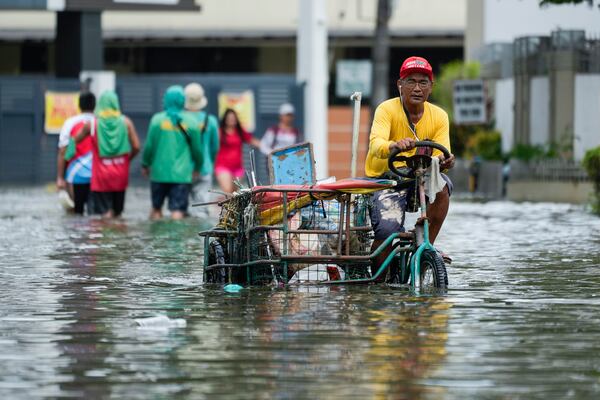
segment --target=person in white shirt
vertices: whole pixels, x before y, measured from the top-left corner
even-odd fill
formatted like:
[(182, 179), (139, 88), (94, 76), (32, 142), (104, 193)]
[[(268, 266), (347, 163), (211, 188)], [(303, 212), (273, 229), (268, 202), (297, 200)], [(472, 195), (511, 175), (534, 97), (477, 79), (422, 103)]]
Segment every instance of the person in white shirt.
[(57, 161), (57, 170), (56, 185), (59, 190), (67, 190), (74, 203), (74, 213), (83, 215), (85, 206), (88, 202), (92, 169), (92, 162), (91, 141), (87, 139), (76, 145), (73, 139), (85, 124), (93, 119), (96, 100), (94, 94), (90, 92), (82, 92), (79, 97), (79, 106), (81, 113), (66, 120), (63, 125), (59, 135)]
[(272, 126), (267, 129), (260, 142), (260, 150), (263, 154), (267, 155), (274, 150), (292, 145), (298, 143), (300, 138), (300, 133), (298, 129), (293, 126), (295, 109), (293, 105), (289, 103), (283, 103), (279, 109), (279, 121), (277, 125)]

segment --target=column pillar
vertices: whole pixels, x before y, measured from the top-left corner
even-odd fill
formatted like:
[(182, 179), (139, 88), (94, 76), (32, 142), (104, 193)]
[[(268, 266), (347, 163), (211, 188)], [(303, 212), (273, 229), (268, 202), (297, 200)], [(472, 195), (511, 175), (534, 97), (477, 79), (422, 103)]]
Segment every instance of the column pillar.
[(56, 13), (57, 18), (55, 46), (56, 50), (55, 57), (55, 66), (56, 76), (68, 78), (78, 77), (81, 70), (102, 70), (104, 66), (103, 61), (103, 50), (101, 16), (101, 12), (60, 11)]
[(300, 0), (299, 5), (299, 19), (297, 39), (297, 82), (305, 84), (304, 97), (305, 122), (304, 127), (306, 141), (312, 141), (315, 159), (317, 180), (328, 176), (328, 127), (327, 123), (328, 103), (328, 66), (327, 62), (328, 44), (326, 18), (326, 10), (327, 2), (322, 0)]

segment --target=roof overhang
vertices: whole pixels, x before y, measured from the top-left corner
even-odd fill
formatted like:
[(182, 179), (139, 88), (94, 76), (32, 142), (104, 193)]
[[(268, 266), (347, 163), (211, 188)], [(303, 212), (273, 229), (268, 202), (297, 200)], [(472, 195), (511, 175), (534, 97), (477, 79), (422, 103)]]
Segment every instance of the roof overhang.
[(75, 11), (103, 11), (107, 10), (126, 11), (187, 11), (191, 10), (196, 11), (200, 10), (200, 6), (195, 3), (195, 0), (0, 0), (0, 9), (27, 10)]
[[(191, 41), (195, 42), (208, 41), (254, 41), (258, 40), (271, 41), (296, 41), (296, 30), (205, 30), (155, 29), (151, 30), (131, 29), (103, 29), (102, 36), (104, 40), (113, 41), (127, 40), (136, 41)], [(430, 41), (443, 42), (447, 45), (453, 42), (462, 44), (464, 37), (464, 32), (460, 30), (428, 30), (390, 30), (390, 41), (395, 42), (403, 42), (418, 39), (420, 43)], [(43, 40), (50, 41), (54, 40), (55, 34), (54, 30), (48, 29), (0, 29), (0, 40), (20, 41), (25, 40)], [(373, 42), (373, 32), (369, 30), (340, 30), (330, 29), (328, 33), (329, 39), (359, 43), (362, 45)]]

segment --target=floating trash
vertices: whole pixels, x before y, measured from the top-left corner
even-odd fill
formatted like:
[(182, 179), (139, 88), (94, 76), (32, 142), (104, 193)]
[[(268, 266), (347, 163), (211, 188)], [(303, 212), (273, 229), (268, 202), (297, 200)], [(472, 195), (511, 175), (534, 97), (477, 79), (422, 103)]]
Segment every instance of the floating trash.
[(163, 330), (167, 330), (173, 328), (181, 328), (186, 327), (186, 323), (185, 319), (171, 319), (164, 315), (146, 318), (135, 319), (135, 321), (138, 325), (138, 328), (143, 329)]
[(242, 290), (243, 288), (242, 286), (235, 284), (229, 284), (224, 287), (224, 290), (229, 293), (236, 293)]

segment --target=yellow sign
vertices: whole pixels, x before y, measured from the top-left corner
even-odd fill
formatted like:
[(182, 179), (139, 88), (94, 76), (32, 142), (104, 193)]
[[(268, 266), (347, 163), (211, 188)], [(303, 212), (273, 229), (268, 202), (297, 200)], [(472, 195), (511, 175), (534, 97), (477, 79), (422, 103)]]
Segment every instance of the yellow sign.
[(51, 134), (58, 134), (60, 131), (66, 119), (71, 117), (80, 113), (78, 102), (79, 100), (79, 92), (61, 92), (45, 91), (45, 132)]
[(239, 120), (243, 128), (244, 129), (249, 132), (253, 132), (256, 126), (255, 117), (255, 106), (254, 95), (251, 90), (249, 90), (239, 93), (221, 92), (218, 96), (218, 108), (219, 118), (222, 117), (226, 109), (231, 108), (237, 113)]

